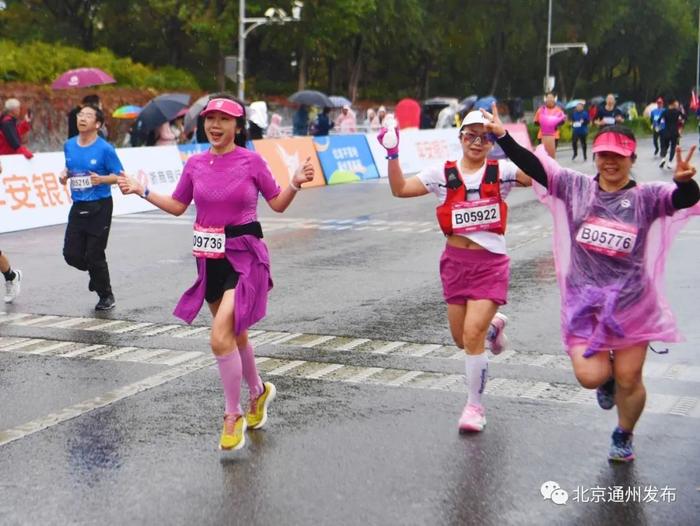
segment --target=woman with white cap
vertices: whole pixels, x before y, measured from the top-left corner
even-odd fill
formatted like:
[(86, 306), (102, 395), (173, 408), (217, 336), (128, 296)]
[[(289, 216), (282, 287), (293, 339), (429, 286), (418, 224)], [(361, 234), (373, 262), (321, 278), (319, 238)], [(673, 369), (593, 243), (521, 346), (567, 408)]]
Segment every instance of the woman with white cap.
[[(125, 176), (119, 176), (119, 188), (126, 194), (137, 194), (159, 208), (174, 215), (181, 215), (194, 200), (197, 214), (194, 227), (193, 254), (196, 258), (198, 274), (195, 284), (183, 295), (174, 312), (179, 317), (191, 324), (206, 299), (213, 317), (210, 344), (218, 364), (226, 405), (220, 445), (221, 450), (235, 450), (244, 446), (246, 428), (259, 429), (266, 423), (268, 405), (275, 395), (275, 386), (269, 382), (263, 382), (257, 372), (253, 350), (248, 340), (248, 328), (265, 316), (268, 292), (272, 286), (269, 257), (257, 216), (258, 194), (262, 195), (274, 211), (282, 213), (288, 207), (303, 183), (313, 179), (314, 169), (308, 160), (293, 176), (288, 187), (281, 189), (261, 156), (245, 148), (245, 111), (242, 104), (226, 94), (213, 95), (202, 112), (206, 134), (211, 146), (209, 151), (190, 157), (185, 164), (182, 175), (172, 196), (161, 195), (150, 191), (139, 182)], [(244, 414), (239, 403), (242, 377), (246, 380), (250, 393), (249, 410)]]
[(465, 351), (465, 366), (468, 390), (468, 399), (458, 423), (459, 432), (480, 432), (486, 424), (485, 411), (481, 398), (486, 385), (488, 370), (488, 358), (485, 352), (485, 341), (490, 340), (493, 354), (501, 352), (506, 344), (504, 329), (507, 318), (496, 311), (506, 303), (509, 278), (509, 259), (506, 252), (505, 234), (507, 215), (506, 197), (514, 185), (529, 186), (530, 181), (514, 164), (506, 160), (486, 160), (495, 139), (483, 128), (486, 121), (478, 110), (466, 114), (459, 133), (463, 158), (423, 170), (416, 176), (404, 178), (398, 159), (398, 130), (384, 128), (377, 137), (387, 151), (389, 183), (394, 196), (404, 198), (435, 194), (441, 204), (437, 208), (438, 223), (446, 237), (446, 245), (440, 261), (440, 272), (451, 334), (457, 346)]
[(594, 177), (559, 166), (540, 146), (534, 154), (518, 145), (504, 130), (495, 107), (485, 127), (496, 136), (506, 155), (536, 181), (535, 191), (554, 216), (554, 251), (556, 271), (561, 293), (561, 332), (577, 379), (582, 386), (591, 389), (597, 388), (598, 404), (605, 410), (617, 405), (618, 424), (613, 432), (609, 456), (610, 461), (629, 462), (635, 458), (631, 435), (645, 405), (646, 394), (642, 379), (642, 371), (649, 341), (675, 342), (681, 339), (671, 312), (663, 294), (663, 274), (666, 256), (673, 237), (691, 215), (700, 214), (700, 190), (693, 178), (697, 170), (689, 164), (696, 147), (683, 159), (679, 148), (673, 183), (636, 183), (631, 177), (631, 169), (636, 158), (636, 139), (627, 127), (612, 125), (603, 128), (594, 139), (592, 146), (598, 175)]

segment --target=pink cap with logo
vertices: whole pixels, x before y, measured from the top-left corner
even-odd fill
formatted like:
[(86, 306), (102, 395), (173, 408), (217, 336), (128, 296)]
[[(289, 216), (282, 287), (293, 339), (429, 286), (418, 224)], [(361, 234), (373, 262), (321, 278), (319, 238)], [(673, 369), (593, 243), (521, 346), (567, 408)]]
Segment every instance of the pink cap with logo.
[(606, 152), (612, 152), (625, 157), (630, 157), (636, 152), (636, 141), (623, 134), (611, 131), (600, 134), (594, 141), (592, 149), (593, 153)]
[(217, 98), (210, 100), (205, 108), (200, 114), (201, 116), (205, 116), (210, 113), (218, 111), (233, 117), (240, 117), (244, 115), (244, 111), (241, 105), (237, 102), (229, 99), (221, 98)]

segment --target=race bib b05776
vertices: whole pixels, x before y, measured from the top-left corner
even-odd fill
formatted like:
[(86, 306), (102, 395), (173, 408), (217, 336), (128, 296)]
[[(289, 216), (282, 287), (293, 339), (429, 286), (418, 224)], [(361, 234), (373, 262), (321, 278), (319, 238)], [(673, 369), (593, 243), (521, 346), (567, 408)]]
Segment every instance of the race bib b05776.
[(586, 220), (580, 227), (576, 235), (576, 242), (587, 250), (600, 253), (614, 257), (625, 257), (631, 253), (635, 245), (637, 237), (638, 229), (631, 225), (594, 217)]

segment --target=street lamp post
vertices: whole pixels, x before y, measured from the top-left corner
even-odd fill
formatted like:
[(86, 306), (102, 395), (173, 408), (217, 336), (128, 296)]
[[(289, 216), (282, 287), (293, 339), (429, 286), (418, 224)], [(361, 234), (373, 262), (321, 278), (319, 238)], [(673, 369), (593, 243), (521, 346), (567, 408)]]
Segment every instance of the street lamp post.
[(551, 91), (554, 87), (554, 83), (552, 82), (550, 87), (550, 57), (555, 54), (572, 48), (579, 48), (585, 56), (588, 52), (588, 45), (584, 42), (565, 43), (553, 44), (551, 42), (552, 10), (552, 0), (549, 0), (548, 5), (548, 19), (547, 38), (546, 61), (546, 71), (544, 85), (544, 91), (546, 92)]
[[(292, 16), (287, 16), (284, 10), (277, 8), (268, 8), (265, 13), (265, 17), (245, 17), (245, 0), (239, 0), (239, 16), (238, 49), (237, 68), (238, 98), (244, 101), (245, 89), (245, 44), (246, 38), (251, 31), (260, 26), (267, 24), (281, 24), (289, 22), (296, 22), (300, 20), (301, 12), (303, 5), (302, 1), (295, 1), (292, 8)], [(251, 24), (247, 27), (246, 28), (246, 24)]]

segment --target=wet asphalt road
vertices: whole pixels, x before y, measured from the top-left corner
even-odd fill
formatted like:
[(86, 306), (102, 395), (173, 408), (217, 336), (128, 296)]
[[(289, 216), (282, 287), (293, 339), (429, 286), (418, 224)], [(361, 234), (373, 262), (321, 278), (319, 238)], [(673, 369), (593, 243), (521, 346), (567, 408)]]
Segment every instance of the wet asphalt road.
[[(21, 297), (0, 316), (0, 518), (1, 524), (151, 524), (163, 521), (178, 524), (694, 524), (700, 515), (699, 404), (700, 360), (696, 352), (700, 334), (694, 300), (700, 293), (696, 272), (700, 219), (691, 221), (674, 245), (667, 271), (667, 294), (688, 342), (673, 345), (669, 355), (650, 354), (645, 372), (650, 402), (634, 437), (638, 458), (631, 466), (610, 466), (605, 457), (616, 416), (596, 408), (592, 393), (578, 387), (563, 352), (558, 330), (558, 297), (550, 250), (551, 219), (529, 189), (513, 190), (508, 238), (512, 258), (508, 332), (513, 349), (492, 360), (486, 398), (488, 426), (479, 436), (458, 436), (455, 425), (466, 396), (462, 381), (463, 361), (451, 344), (436, 266), (443, 243), (433, 220), (434, 197), (406, 200), (393, 199), (385, 181), (303, 191), (287, 213), (279, 216), (260, 206), (275, 279), (267, 317), (256, 326), (253, 339), (264, 377), (276, 383), (279, 392), (265, 430), (249, 432), (245, 449), (222, 456), (216, 449), (223, 405), (217, 372), (207, 346), (209, 314), (203, 311), (190, 329), (170, 314), (175, 302), (195, 278), (189, 244), (192, 217), (171, 218), (157, 212), (115, 218), (108, 253), (118, 308), (96, 316), (85, 276), (66, 266), (61, 257), (63, 226), (0, 235), (0, 247), (26, 275)], [(652, 162), (648, 141), (642, 141), (635, 174), (640, 181), (671, 177)], [(540, 486), (551, 479), (569, 494), (569, 501), (561, 506), (542, 498)], [(622, 487), (623, 499), (610, 489)]]

